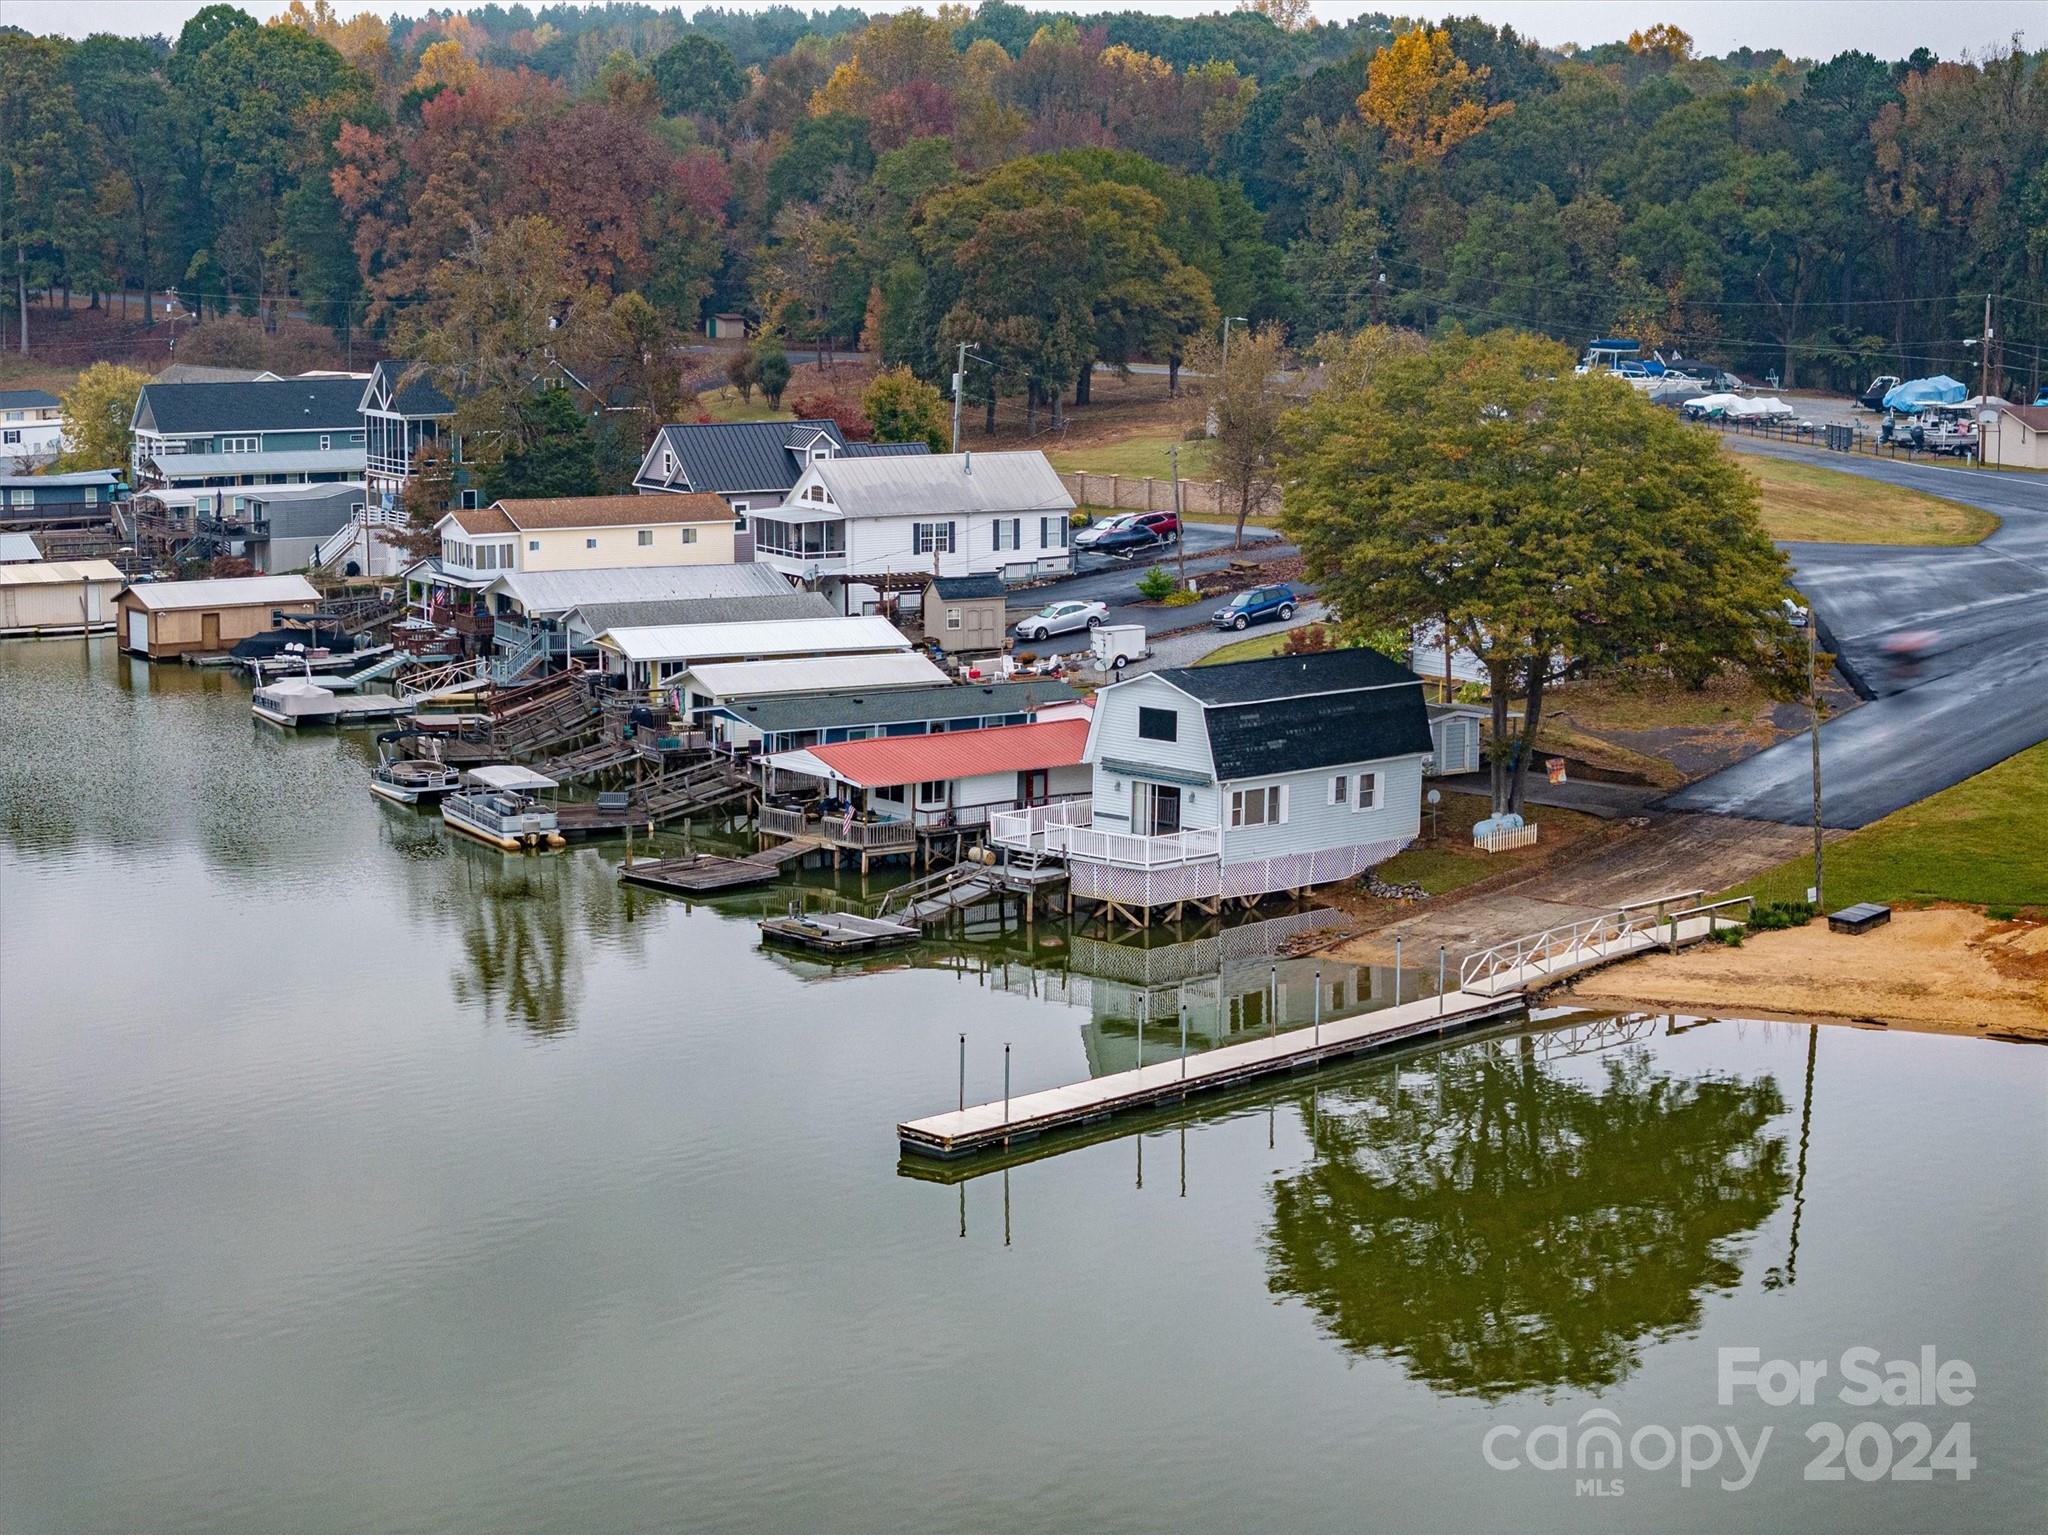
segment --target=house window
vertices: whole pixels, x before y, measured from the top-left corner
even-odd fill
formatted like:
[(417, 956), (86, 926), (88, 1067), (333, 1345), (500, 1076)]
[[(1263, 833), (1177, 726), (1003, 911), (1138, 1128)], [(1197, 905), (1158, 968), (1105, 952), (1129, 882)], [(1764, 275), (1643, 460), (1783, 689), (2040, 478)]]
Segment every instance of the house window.
[(655, 539), (651, 529), (642, 529), (637, 532), (637, 545), (641, 547), (651, 547)]
[(225, 453), (260, 452), (261, 441), (259, 436), (244, 435), (223, 437), (220, 441), (220, 452)]
[(913, 524), (913, 552), (917, 554), (941, 553), (950, 554), (955, 552), (954, 532), (955, 524), (951, 522), (930, 523), (922, 522)]
[(598, 540), (594, 537), (587, 537), (585, 546), (587, 550), (595, 550), (598, 546)]
[(460, 506), (465, 509), (476, 509), (480, 506), (479, 491), (471, 489), (466, 489), (460, 492)]
[(1358, 774), (1356, 780), (1356, 792), (1352, 807), (1357, 810), (1367, 810), (1377, 808), (1378, 802), (1378, 773), (1367, 772)]
[[(694, 544), (698, 539), (698, 530), (693, 527), (686, 527), (681, 530), (681, 540), (685, 545)], [(651, 535), (648, 541), (651, 541)]]
[(1330, 779), (1330, 804), (1335, 805), (1345, 805), (1349, 803), (1350, 780), (1348, 775), (1340, 774)]
[(365, 441), (365, 432), (357, 431), (349, 433), (349, 439), (352, 444), (363, 444)]
[(1142, 707), (1138, 710), (1138, 733), (1140, 738), (1168, 742), (1176, 741), (1178, 718), (1176, 710)]
[(676, 460), (672, 451), (664, 449), (661, 460), (663, 479), (673, 479), (676, 469)]
[(1040, 548), (1069, 548), (1071, 528), (1067, 517), (1040, 517)]
[(540, 542), (536, 539), (528, 540), (527, 547), (529, 552), (539, 552), (540, 548)]
[(962, 626), (962, 610), (956, 606), (949, 606), (945, 611), (945, 628), (949, 630), (959, 630)]
[(1021, 550), (1021, 518), (998, 518), (993, 522), (994, 536), (994, 549), (1000, 551), (1006, 548), (1014, 550)]
[(927, 806), (942, 804), (947, 796), (947, 781), (943, 780), (922, 781), (918, 787), (917, 797), (920, 804)]
[(899, 805), (906, 802), (906, 790), (904, 785), (878, 786), (872, 790), (872, 797), (878, 800)]
[(331, 451), (331, 436), (328, 434), (322, 434), (319, 439), (319, 449), (324, 452)]
[(1275, 785), (1265, 787), (1232, 791), (1230, 803), (1230, 824), (1233, 828), (1285, 823), (1286, 818), (1284, 786)]
[(9, 429), (4, 432), (4, 442), (8, 444), (19, 444), (22, 440), (22, 434), (20, 430)]

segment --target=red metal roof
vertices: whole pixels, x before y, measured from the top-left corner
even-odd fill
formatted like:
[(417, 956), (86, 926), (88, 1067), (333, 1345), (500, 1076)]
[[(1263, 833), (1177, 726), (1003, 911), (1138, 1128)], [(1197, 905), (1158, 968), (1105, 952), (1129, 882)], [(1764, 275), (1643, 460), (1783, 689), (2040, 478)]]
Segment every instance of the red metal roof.
[(810, 747), (807, 752), (850, 782), (866, 788), (1076, 765), (1082, 761), (1090, 723), (1085, 718), (914, 736), (885, 737)]

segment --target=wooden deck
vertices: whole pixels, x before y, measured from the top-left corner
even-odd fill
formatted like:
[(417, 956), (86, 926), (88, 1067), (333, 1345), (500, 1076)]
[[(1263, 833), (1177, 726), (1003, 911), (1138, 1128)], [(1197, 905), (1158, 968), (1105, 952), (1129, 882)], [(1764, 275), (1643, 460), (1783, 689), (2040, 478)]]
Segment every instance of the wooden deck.
[(787, 842), (761, 852), (737, 857), (696, 852), (673, 858), (635, 861), (621, 866), (618, 876), (622, 882), (674, 893), (709, 893), (767, 883), (779, 877), (786, 865), (817, 849), (817, 844), (801, 841)]
[(1093, 1124), (1120, 1113), (1157, 1107), (1271, 1076), (1301, 1071), (1396, 1045), (1459, 1032), (1526, 1008), (1530, 992), (1560, 978), (1669, 944), (1697, 942), (1714, 930), (1718, 919), (1711, 913), (1679, 919), (1660, 936), (1652, 931), (1624, 931), (1606, 939), (1587, 938), (1573, 944), (1570, 954), (1548, 945), (1537, 946), (1525, 964), (1470, 966), (1479, 974), (1470, 988), (1186, 1055), (1179, 1059), (903, 1122), (896, 1127), (899, 1144), (905, 1155), (952, 1160), (1065, 1129)]
[(914, 943), (922, 936), (917, 927), (846, 913), (822, 913), (813, 915), (802, 914), (765, 918), (759, 925), (765, 940), (828, 955), (849, 955)]

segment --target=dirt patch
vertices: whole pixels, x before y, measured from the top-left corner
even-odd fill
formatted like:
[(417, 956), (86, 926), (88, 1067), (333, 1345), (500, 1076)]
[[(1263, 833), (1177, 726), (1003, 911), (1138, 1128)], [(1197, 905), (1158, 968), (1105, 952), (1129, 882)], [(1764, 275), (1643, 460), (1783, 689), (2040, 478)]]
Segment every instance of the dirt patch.
[(1890, 924), (1863, 935), (1833, 934), (1820, 919), (1800, 929), (1754, 934), (1738, 948), (1704, 944), (1675, 955), (1654, 955), (1598, 972), (1568, 994), (1575, 1001), (1677, 1012), (1720, 1014), (1760, 1013), (1881, 1023), (1925, 1031), (2048, 1041), (2048, 924), (1994, 921), (1971, 909), (1939, 908), (1896, 912)]
[[(1542, 735), (1586, 754), (1592, 760), (1645, 774), (1646, 780), (1668, 788), (1703, 777), (1808, 728), (1806, 703), (1775, 700), (1737, 672), (1725, 671), (1696, 691), (1667, 680), (1601, 678), (1557, 685), (1546, 704)], [(1822, 697), (1826, 718), (1835, 718), (1860, 702), (1852, 691), (1831, 673)]]

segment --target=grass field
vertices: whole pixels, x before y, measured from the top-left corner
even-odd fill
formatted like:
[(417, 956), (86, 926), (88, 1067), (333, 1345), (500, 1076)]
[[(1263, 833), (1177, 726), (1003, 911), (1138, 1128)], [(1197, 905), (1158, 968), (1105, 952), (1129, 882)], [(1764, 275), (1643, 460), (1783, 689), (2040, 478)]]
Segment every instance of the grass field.
[(1289, 631), (1285, 629), (1277, 629), (1235, 641), (1202, 658), (1197, 664), (1205, 666), (1240, 661), (1269, 658), (1282, 653)]
[(1208, 479), (1211, 444), (1206, 441), (1182, 441), (1177, 433), (1163, 431), (1142, 433), (1090, 443), (1079, 443), (1047, 453), (1050, 460), (1059, 472), (1082, 471), (1139, 478), (1170, 479), (1172, 472), (1168, 449), (1178, 444), (1181, 476), (1185, 479)]
[[(2048, 911), (2048, 852), (2030, 828), (2048, 791), (2048, 744), (2041, 744), (1936, 795), (1826, 845), (1824, 852), (1825, 897), (1830, 911), (1862, 900), (1907, 905), (1946, 901), (1985, 906), (1993, 911)], [(1732, 892), (1772, 900), (1798, 898), (1811, 883), (1811, 858), (1801, 858), (1774, 869)]]
[(1786, 541), (1949, 546), (1975, 544), (1999, 528), (1999, 519), (1992, 513), (1920, 491), (1813, 466), (1753, 454), (1741, 456), (1741, 465), (1760, 482), (1762, 522), (1772, 538)]

